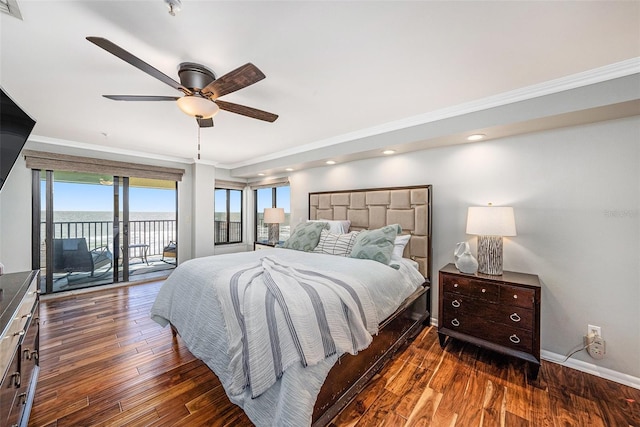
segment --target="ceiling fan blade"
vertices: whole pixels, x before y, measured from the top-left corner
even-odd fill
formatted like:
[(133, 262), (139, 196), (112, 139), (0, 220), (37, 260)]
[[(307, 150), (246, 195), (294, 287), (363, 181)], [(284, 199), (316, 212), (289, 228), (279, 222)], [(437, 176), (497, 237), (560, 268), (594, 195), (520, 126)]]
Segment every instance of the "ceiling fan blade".
[(229, 93), (231, 93), (243, 88), (251, 85), (265, 78), (265, 76), (254, 64), (248, 63), (222, 76), (210, 83), (200, 91), (206, 96), (215, 99)]
[(214, 127), (213, 119), (212, 118), (204, 119), (196, 118), (196, 120), (200, 128)]
[(100, 37), (88, 36), (86, 39), (105, 50), (153, 77), (174, 88), (190, 95), (192, 92), (187, 88), (147, 63), (108, 40)]
[(214, 101), (220, 108), (220, 109), (238, 114), (257, 119), (269, 122), (274, 122), (278, 117), (278, 115), (261, 110), (233, 103), (231, 103), (219, 100)]
[(103, 95), (103, 97), (113, 100), (122, 101), (177, 101), (180, 97), (162, 96), (149, 96), (127, 95)]

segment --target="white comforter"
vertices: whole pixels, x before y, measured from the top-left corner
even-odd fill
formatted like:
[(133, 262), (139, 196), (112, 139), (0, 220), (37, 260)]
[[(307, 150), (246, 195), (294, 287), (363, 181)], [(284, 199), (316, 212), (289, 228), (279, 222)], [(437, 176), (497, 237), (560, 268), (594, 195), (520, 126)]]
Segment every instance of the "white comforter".
[(299, 362), (288, 366), (280, 379), (257, 398), (252, 398), (250, 386), (239, 392), (234, 386), (234, 372), (228, 367), (243, 354), (231, 351), (220, 298), (223, 289), (228, 289), (229, 281), (220, 277), (228, 275), (229, 267), (255, 263), (265, 257), (274, 257), (283, 263), (302, 264), (312, 269), (338, 273), (366, 284), (375, 308), (377, 319), (384, 319), (394, 312), (398, 305), (423, 283), (424, 279), (408, 260), (402, 263), (399, 271), (374, 261), (349, 258), (283, 249), (270, 249), (257, 251), (207, 257), (187, 261), (176, 268), (160, 290), (151, 311), (151, 318), (165, 327), (169, 322), (174, 325), (192, 353), (203, 361), (216, 373), (232, 402), (242, 407), (252, 422), (259, 426), (299, 426), (310, 425), (314, 404), (320, 389), (329, 371), (341, 354), (337, 353), (306, 369)]

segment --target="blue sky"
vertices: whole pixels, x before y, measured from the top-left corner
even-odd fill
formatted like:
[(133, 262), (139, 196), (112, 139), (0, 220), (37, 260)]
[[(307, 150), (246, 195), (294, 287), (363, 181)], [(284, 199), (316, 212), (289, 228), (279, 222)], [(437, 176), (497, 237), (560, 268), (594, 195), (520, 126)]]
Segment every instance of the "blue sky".
[[(76, 184), (57, 181), (54, 185), (54, 207), (56, 211), (113, 211), (113, 187), (104, 185)], [(130, 212), (175, 212), (175, 190), (170, 190), (130, 187)], [(284, 207), (286, 213), (290, 213), (290, 187), (278, 187), (277, 193), (278, 207)], [(267, 207), (271, 207), (270, 189), (265, 189), (259, 192), (258, 212), (262, 212)], [(232, 196), (231, 211), (238, 212), (241, 201)], [(218, 208), (226, 206), (224, 199), (217, 194), (215, 202)], [(45, 185), (43, 181), (41, 190), (43, 210), (45, 205)]]
[[(57, 181), (54, 185), (54, 210), (59, 211), (113, 211), (113, 187), (104, 185), (76, 184)], [(130, 207), (130, 212), (175, 212), (175, 190), (168, 190), (132, 187), (129, 191)], [(44, 209), (45, 185), (43, 181), (41, 189), (43, 210)]]

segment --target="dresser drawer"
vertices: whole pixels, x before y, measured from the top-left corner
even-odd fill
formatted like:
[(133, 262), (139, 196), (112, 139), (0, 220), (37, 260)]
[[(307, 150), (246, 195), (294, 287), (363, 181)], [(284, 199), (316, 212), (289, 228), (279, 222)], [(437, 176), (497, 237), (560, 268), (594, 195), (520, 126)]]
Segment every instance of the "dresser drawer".
[(492, 322), (502, 324), (506, 326), (512, 326), (532, 331), (535, 327), (534, 322), (535, 318), (533, 310), (522, 307), (488, 303), (480, 299), (458, 294), (446, 292), (443, 297), (443, 309), (445, 313), (450, 312), (468, 314), (484, 318)]
[(36, 285), (37, 280), (33, 280), (26, 293), (22, 299), (14, 315), (10, 320), (4, 333), (0, 339), (0, 367), (6, 368), (21, 338), (25, 335), (27, 325), (33, 315), (37, 300)]
[(500, 302), (504, 304), (527, 308), (533, 308), (535, 304), (535, 291), (531, 289), (504, 285), (500, 292)]
[(512, 326), (507, 326), (488, 321), (484, 318), (474, 316), (462, 313), (448, 312), (444, 314), (444, 321), (442, 327), (457, 331), (501, 346), (530, 354), (533, 349), (533, 331), (527, 330)]
[(489, 283), (469, 277), (443, 275), (442, 287), (445, 292), (451, 292), (474, 297), (481, 298), (486, 301), (497, 302), (500, 294), (500, 287), (493, 283)]

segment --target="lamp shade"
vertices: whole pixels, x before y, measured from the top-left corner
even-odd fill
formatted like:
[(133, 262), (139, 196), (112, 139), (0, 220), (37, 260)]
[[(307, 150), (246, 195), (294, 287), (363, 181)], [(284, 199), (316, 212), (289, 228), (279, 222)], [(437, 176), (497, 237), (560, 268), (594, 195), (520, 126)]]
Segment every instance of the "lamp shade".
[(205, 119), (210, 118), (218, 112), (219, 108), (216, 103), (206, 98), (204, 98), (198, 95), (190, 95), (179, 98), (177, 101), (178, 106), (184, 113), (193, 117), (199, 117)]
[(285, 222), (285, 214), (283, 208), (264, 208), (264, 216), (263, 220), (265, 224), (279, 224)]
[(516, 229), (513, 207), (500, 207), (488, 206), (486, 207), (469, 207), (468, 209), (466, 234), (485, 236), (516, 236)]

